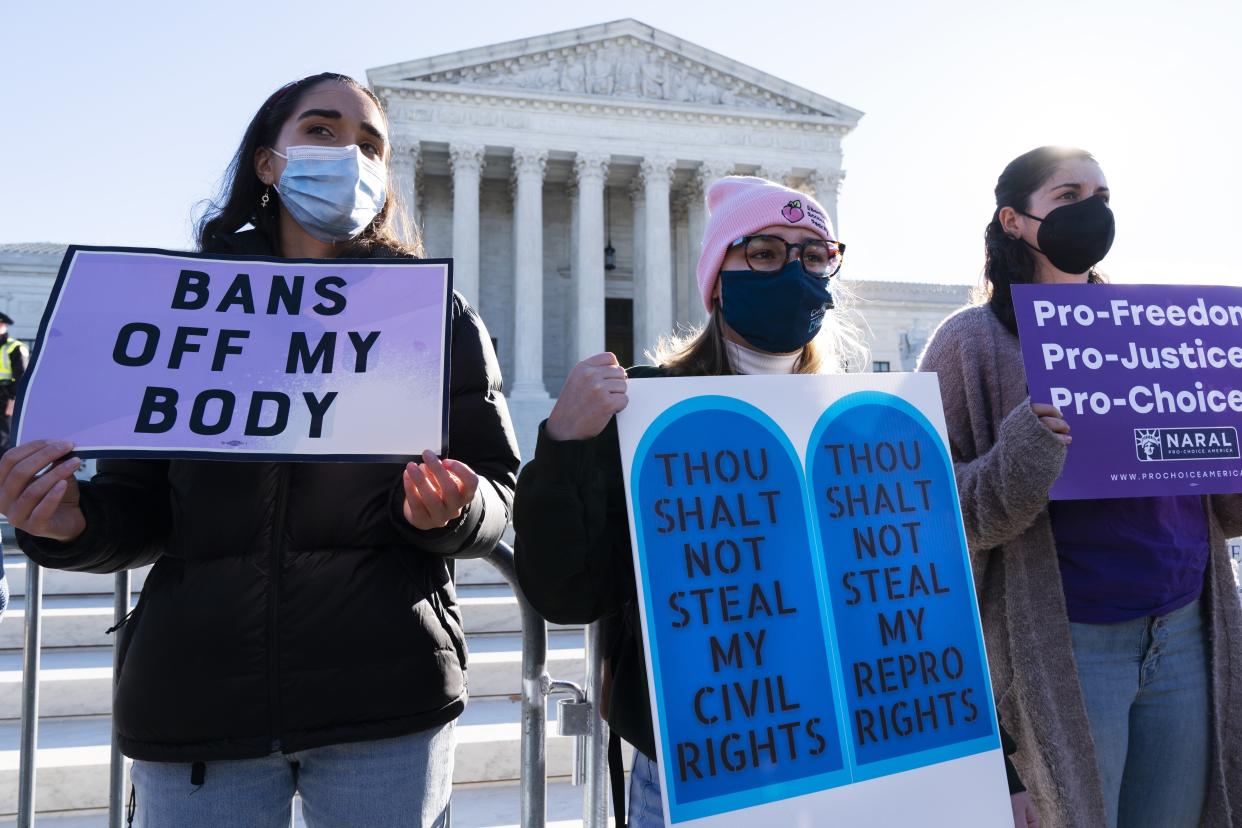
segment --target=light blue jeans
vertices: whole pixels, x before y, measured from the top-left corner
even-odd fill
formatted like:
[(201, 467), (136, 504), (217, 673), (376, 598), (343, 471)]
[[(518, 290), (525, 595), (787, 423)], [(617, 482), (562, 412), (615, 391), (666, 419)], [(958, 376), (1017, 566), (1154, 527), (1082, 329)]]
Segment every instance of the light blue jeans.
[(1070, 623), (1074, 654), (1090, 723), (1110, 828), (1197, 828), (1205, 799), (1210, 760), (1209, 668), (1200, 601), (1160, 617), (1146, 617), (1116, 624)]
[(277, 753), (257, 759), (207, 762), (202, 786), (191, 785), (192, 764), (134, 761), (132, 773), (136, 804), (134, 825), (144, 828), (244, 828), (290, 828), (294, 792), (301, 793), (303, 817), (308, 828), (394, 827), (444, 828), (453, 772), (453, 723), (441, 727), (397, 738), (335, 745), (287, 754)]
[(661, 794), (661, 786), (657, 763), (640, 751), (635, 751), (630, 783), (626, 816), (629, 828), (664, 828), (665, 824), (663, 814)]

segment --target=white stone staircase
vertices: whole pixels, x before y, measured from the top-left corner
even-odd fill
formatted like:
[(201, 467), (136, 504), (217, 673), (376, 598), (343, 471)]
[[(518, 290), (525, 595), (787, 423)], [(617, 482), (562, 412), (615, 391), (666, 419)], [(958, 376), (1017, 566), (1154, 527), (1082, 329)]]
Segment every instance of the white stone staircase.
[[(37, 824), (63, 828), (106, 825), (112, 669), (111, 637), (104, 632), (113, 624), (113, 576), (43, 570), (43, 637), (36, 788)], [(470, 704), (458, 723), (453, 806), (453, 828), (488, 828), (518, 825), (521, 662), (520, 616), (516, 599), (498, 572), (484, 561), (470, 560), (457, 563), (456, 579), (470, 653)], [(12, 596), (7, 616), (0, 624), (0, 828), (13, 824), (17, 806), (24, 606), (28, 562), (17, 548), (7, 523), (3, 523), (6, 571)], [(568, 784), (572, 758), (572, 738), (556, 736), (555, 704), (550, 702), (547, 745), (549, 825), (580, 825), (581, 789)], [(581, 682), (584, 674), (582, 629), (549, 627), (548, 671), (553, 677)], [(147, 571), (134, 572), (134, 603)]]

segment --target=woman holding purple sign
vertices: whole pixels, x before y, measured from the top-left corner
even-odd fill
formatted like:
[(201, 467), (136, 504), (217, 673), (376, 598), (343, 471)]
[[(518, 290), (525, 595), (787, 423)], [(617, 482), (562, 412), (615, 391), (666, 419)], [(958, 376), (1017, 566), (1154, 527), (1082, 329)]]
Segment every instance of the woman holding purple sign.
[(1100, 283), (1096, 265), (1111, 247), (1115, 228), (1107, 183), (1094, 157), (1082, 150), (1042, 146), (1011, 161), (997, 181), (995, 211), (985, 233), (987, 303), (962, 310), (942, 324), (925, 351), (919, 369), (939, 374), (968, 540), (971, 548), (999, 716), (1023, 747), (1014, 757), (1023, 778), (1031, 782), (1045, 827), (1183, 828), (1242, 825), (1242, 729), (1235, 711), (1242, 710), (1242, 618), (1224, 539), (1242, 532), (1242, 495), (1158, 497), (1049, 502), (1048, 495), (1071, 446), (1070, 425), (1058, 409), (1028, 396), (1011, 292), (1012, 284)]
[[(451, 460), (424, 453), (421, 464), (103, 460), (91, 482), (78, 484), (72, 474), (82, 465), (66, 442), (38, 441), (18, 446), (0, 458), (0, 509), (18, 529), (22, 549), (40, 565), (76, 571), (113, 572), (154, 563), (137, 606), (122, 625), (113, 719), (121, 749), (134, 760), (130, 823), (151, 828), (239, 825), (289, 828), (293, 795), (300, 793), (307, 826), (445, 826), (453, 766), (453, 726), (466, 704), (466, 649), (447, 559), (488, 553), (506, 530), (519, 460), (490, 337), (478, 316), (458, 294), (452, 304), (450, 415)], [(288, 84), (269, 97), (252, 120), (227, 175), (222, 197), (200, 226), (199, 245), (203, 252), (306, 259), (416, 257), (420, 249), (401, 242), (402, 205), (393, 199), (386, 115), (374, 94), (347, 76), (325, 73)]]

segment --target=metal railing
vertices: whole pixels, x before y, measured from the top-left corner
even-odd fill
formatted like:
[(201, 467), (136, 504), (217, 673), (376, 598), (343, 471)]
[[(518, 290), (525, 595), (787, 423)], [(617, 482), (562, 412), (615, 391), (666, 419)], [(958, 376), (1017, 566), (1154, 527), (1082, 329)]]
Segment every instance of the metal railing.
[(573, 782), (583, 785), (583, 828), (604, 828), (607, 824), (608, 794), (606, 760), (607, 730), (598, 712), (603, 665), (600, 624), (591, 624), (585, 633), (586, 678), (582, 687), (572, 682), (553, 679), (547, 673), (547, 624), (527, 600), (517, 580), (512, 547), (501, 542), (485, 559), (504, 577), (516, 596), (521, 614), (522, 638), (522, 699), (520, 821), (522, 828), (545, 828), (547, 817), (546, 798), (547, 780), (546, 733), (548, 697), (567, 694), (572, 700), (560, 702), (557, 720), (560, 734), (575, 736)]
[[(119, 747), (113, 727), (110, 750), (109, 809), (108, 828), (123, 828), (125, 813), (126, 764)], [(130, 612), (130, 601), (132, 589), (132, 573), (128, 570), (116, 573), (114, 591), (114, 625), (121, 625)], [(113, 645), (113, 677), (119, 676), (120, 660), (120, 636), (119, 631)]]
[[(591, 624), (585, 632), (586, 677), (583, 685), (551, 678), (547, 672), (547, 622), (533, 609), (517, 582), (513, 548), (501, 542), (484, 559), (500, 573), (513, 590), (519, 606), (522, 630), (522, 667), (520, 805), (522, 828), (545, 828), (547, 819), (547, 701), (551, 696), (568, 695), (572, 700), (560, 702), (558, 724), (561, 734), (575, 736), (573, 784), (583, 786), (583, 827), (603, 828), (607, 825), (608, 793), (606, 760), (607, 728), (598, 714), (603, 664), (600, 624)], [(17, 828), (34, 828), (42, 605), (42, 568), (27, 559), (24, 621), (25, 634)], [(109, 828), (122, 828), (125, 818), (126, 766), (113, 732), (109, 788)], [(132, 580), (130, 571), (115, 575), (114, 598), (115, 624), (120, 624), (129, 612)], [(114, 642), (114, 677), (119, 653), (119, 634)]]
[(19, 775), (19, 792), (17, 828), (33, 828), (35, 807), (35, 753), (37, 741), (39, 697), (39, 683), (42, 607), (42, 569), (31, 562), (27, 565), (24, 610), (24, 648)]

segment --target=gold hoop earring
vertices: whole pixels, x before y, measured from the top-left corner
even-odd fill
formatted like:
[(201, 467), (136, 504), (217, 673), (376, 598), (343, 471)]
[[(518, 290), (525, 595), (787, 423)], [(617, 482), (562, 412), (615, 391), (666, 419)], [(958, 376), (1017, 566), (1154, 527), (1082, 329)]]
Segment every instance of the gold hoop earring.
[(267, 208), (270, 200), (270, 186), (268, 186), (260, 200), (260, 204), (261, 208)]

